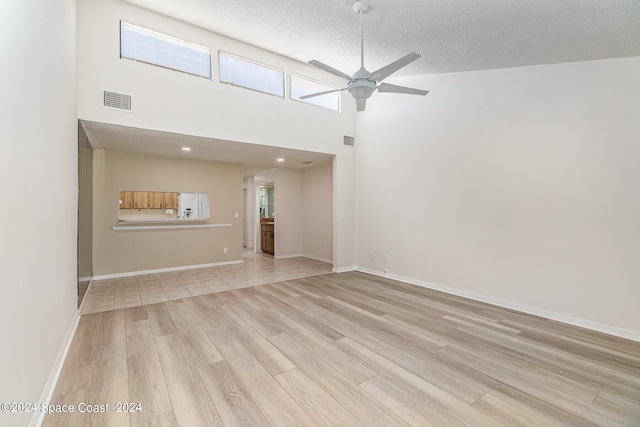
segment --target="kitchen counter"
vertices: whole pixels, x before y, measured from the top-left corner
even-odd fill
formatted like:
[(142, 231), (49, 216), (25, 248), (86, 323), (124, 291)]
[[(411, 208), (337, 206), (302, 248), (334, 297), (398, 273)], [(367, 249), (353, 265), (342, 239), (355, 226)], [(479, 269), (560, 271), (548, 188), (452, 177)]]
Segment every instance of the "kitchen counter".
[(117, 226), (113, 226), (111, 230), (118, 231), (147, 230), (176, 229), (199, 228), (220, 228), (231, 227), (233, 224), (212, 223), (208, 220), (196, 219), (176, 219), (172, 220), (158, 220), (154, 221), (144, 220), (119, 220)]
[(133, 219), (124, 219), (118, 221), (118, 224), (127, 225), (156, 225), (169, 224), (173, 225), (178, 224), (205, 224), (210, 223), (210, 219), (179, 219), (155, 220)]

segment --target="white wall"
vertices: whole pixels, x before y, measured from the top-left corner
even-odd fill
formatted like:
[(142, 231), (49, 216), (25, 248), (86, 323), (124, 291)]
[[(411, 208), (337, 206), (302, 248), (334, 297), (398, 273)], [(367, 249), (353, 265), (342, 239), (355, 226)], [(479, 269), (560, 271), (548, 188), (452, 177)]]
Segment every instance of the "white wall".
[[(352, 202), (354, 198), (355, 185), (353, 173), (354, 158), (351, 151), (342, 146), (343, 135), (353, 135), (355, 131), (355, 104), (348, 94), (343, 94), (343, 110), (341, 114), (320, 108), (217, 83), (217, 50), (223, 50), (293, 72), (338, 85), (343, 83), (342, 79), (310, 66), (221, 36), (167, 17), (115, 0), (79, 0), (78, 17), (78, 62), (79, 118), (88, 120), (200, 136), (335, 154), (338, 158), (335, 174), (337, 208), (344, 212), (344, 220), (335, 225), (335, 240), (353, 241), (355, 229)], [(119, 59), (119, 23), (121, 19), (210, 47), (214, 50), (214, 76), (213, 81), (125, 59)], [(127, 113), (101, 108), (101, 92), (104, 88), (133, 95), (134, 113)], [(354, 251), (348, 248), (334, 252), (338, 265), (346, 268), (354, 265)]]
[[(0, 17), (0, 119), (0, 209), (3, 225), (0, 247), (0, 279), (2, 294), (0, 310), (0, 343), (0, 402), (39, 402), (77, 311), (76, 255), (77, 181), (77, 125), (75, 36), (76, 30), (75, 0), (42, 0), (28, 2), (2, 1)], [(1, 413), (0, 425), (27, 425), (33, 414)]]
[[(355, 226), (356, 208), (356, 192), (345, 191), (344, 182), (348, 182), (355, 181), (355, 150), (348, 147), (343, 147), (342, 153), (333, 157), (333, 224), (334, 228), (333, 241), (333, 272), (340, 272), (349, 271), (353, 269), (350, 264), (345, 263), (345, 259), (355, 258), (356, 232)], [(356, 259), (354, 265), (358, 264)], [(350, 225), (354, 223), (353, 227)]]
[(300, 170), (283, 168), (278, 168), (274, 170), (276, 174), (275, 183), (275, 256), (277, 258), (296, 256), (302, 255), (302, 173)]
[(380, 272), (387, 268), (391, 275), (500, 303), (640, 340), (640, 220), (640, 58), (620, 59), (394, 79), (395, 83), (432, 90), (426, 98), (375, 93), (365, 113), (357, 116), (357, 262), (362, 268)]
[(256, 197), (256, 191), (254, 181), (254, 177), (248, 177), (243, 179), (243, 188), (246, 192), (245, 203), (246, 203), (244, 221), (246, 224), (246, 241), (247, 249), (254, 248), (255, 240), (255, 225)]
[[(121, 151), (105, 151), (95, 149), (94, 153), (93, 236), (93, 276), (106, 276), (121, 274), (133, 274), (151, 270), (242, 261), (243, 254), (242, 249), (242, 166), (237, 164), (180, 158), (173, 158)], [(210, 220), (212, 224), (229, 224), (229, 227), (112, 231), (113, 226), (118, 225), (119, 211), (118, 200), (121, 191), (146, 191), (208, 193), (210, 203)], [(239, 218), (234, 218), (237, 211)]]
[(333, 227), (333, 207), (332, 162), (330, 161), (306, 170), (302, 174), (302, 252), (303, 256), (331, 263), (333, 262), (333, 237), (331, 231)]

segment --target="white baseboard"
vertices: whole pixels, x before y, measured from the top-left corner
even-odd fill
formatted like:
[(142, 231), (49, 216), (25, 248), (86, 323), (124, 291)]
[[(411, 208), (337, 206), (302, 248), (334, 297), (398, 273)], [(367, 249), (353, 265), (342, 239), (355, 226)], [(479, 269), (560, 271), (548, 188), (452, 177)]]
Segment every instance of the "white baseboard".
[(275, 259), (282, 259), (293, 258), (302, 257), (303, 255), (299, 253), (299, 254), (280, 255), (274, 256)]
[[(60, 374), (69, 349), (75, 334), (80, 317), (80, 310), (77, 310), (72, 320), (71, 326), (68, 331), (51, 373), (48, 380), (42, 395), (38, 402), (43, 403), (49, 403), (52, 397)], [(40, 411), (36, 411), (30, 421), (29, 427), (40, 427), (46, 414), (45, 412)]]
[(186, 270), (220, 266), (240, 264), (244, 262), (243, 260), (236, 260), (232, 261), (229, 261), (213, 263), (193, 265), (172, 267), (166, 268), (148, 270), (128, 272), (109, 274), (103, 275), (93, 276), (93, 280), (98, 280), (132, 276), (168, 272)]
[(311, 256), (313, 255), (302, 254), (302, 257), (311, 259), (322, 262), (330, 264), (333, 264), (333, 260), (330, 260), (319, 257)]
[(78, 282), (87, 282), (91, 281), (92, 277), (93, 276), (89, 276), (85, 277), (80, 277), (78, 278)]
[(387, 278), (459, 296), (473, 300), (490, 304), (557, 321), (603, 333), (635, 341), (640, 342), (640, 332), (619, 328), (604, 324), (532, 307), (469, 292), (420, 280), (399, 276), (361, 267), (355, 267), (356, 271)]
[(348, 266), (350, 267), (340, 267), (338, 268), (334, 267), (332, 268), (332, 272), (337, 273), (342, 273), (346, 272), (355, 271), (357, 270), (357, 267), (353, 266)]

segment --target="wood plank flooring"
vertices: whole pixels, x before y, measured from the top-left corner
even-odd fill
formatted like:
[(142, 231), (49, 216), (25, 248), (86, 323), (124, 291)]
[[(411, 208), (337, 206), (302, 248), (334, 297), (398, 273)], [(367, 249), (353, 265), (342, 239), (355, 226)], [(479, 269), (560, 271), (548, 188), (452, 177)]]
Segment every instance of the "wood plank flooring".
[[(105, 425), (124, 426), (464, 426), (640, 426), (640, 343), (630, 341), (466, 299), (362, 273), (354, 272), (324, 275), (83, 315), (55, 390), (51, 404), (109, 404), (109, 413), (78, 412), (46, 415), (43, 426)], [(140, 410), (129, 413), (116, 412), (116, 402), (140, 403)]]
[(87, 291), (82, 309), (82, 315), (116, 309), (133, 307), (163, 302), (228, 290), (237, 289), (330, 273), (332, 269), (332, 264), (303, 257), (277, 259), (270, 255), (245, 249), (242, 263), (238, 264), (215, 266), (114, 278), (93, 280)]

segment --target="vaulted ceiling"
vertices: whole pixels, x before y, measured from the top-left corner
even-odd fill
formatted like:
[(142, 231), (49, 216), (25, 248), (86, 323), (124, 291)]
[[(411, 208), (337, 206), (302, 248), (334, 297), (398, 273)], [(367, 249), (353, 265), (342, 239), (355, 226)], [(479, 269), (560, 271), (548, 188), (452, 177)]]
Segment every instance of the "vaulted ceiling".
[[(640, 0), (363, 0), (372, 10), (364, 16), (365, 65), (368, 70), (375, 70), (413, 51), (423, 56), (395, 75), (417, 75), (636, 56), (640, 56)], [(303, 62), (315, 59), (330, 65), (350, 75), (359, 68), (359, 17), (353, 10), (353, 0), (124, 0), (130, 3)], [(292, 161), (283, 167), (304, 168), (303, 161), (327, 161), (326, 155), (265, 147), (133, 129), (120, 126), (84, 122), (85, 128), (98, 148), (126, 150), (165, 155), (180, 153), (179, 147), (188, 143), (195, 147), (189, 157), (244, 163), (246, 176), (257, 170), (276, 166), (274, 158), (286, 154)], [(150, 138), (163, 144), (147, 144)]]
[[(636, 56), (640, 56), (640, 1), (634, 0), (363, 0), (374, 10), (365, 16), (365, 64), (367, 69), (375, 70), (412, 51), (423, 56), (399, 73), (409, 75), (451, 72)], [(124, 0), (131, 3), (304, 62), (317, 59), (351, 75), (359, 66), (359, 41), (358, 16), (353, 10), (354, 0)]]

